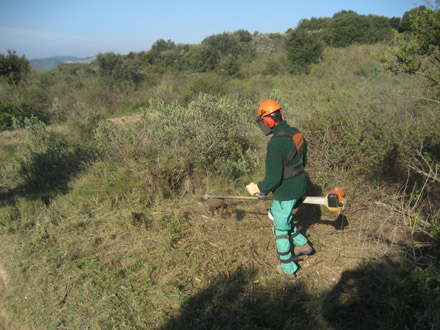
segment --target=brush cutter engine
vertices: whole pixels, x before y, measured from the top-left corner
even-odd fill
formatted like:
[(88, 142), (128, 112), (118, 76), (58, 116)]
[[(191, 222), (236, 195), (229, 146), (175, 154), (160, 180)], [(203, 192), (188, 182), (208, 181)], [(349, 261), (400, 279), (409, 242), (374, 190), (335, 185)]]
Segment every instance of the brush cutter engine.
[(327, 205), (328, 209), (332, 212), (338, 213), (342, 211), (345, 207), (346, 201), (346, 193), (345, 189), (340, 187), (335, 187), (337, 188), (332, 189), (327, 196)]

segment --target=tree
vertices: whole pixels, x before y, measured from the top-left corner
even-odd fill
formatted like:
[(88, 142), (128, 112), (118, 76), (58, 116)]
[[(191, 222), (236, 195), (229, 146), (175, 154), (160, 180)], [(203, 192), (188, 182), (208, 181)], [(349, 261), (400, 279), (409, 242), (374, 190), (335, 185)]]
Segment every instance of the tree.
[(218, 54), (211, 48), (203, 44), (192, 47), (189, 51), (188, 51), (184, 58), (186, 68), (198, 72), (203, 72), (210, 71), (214, 69), (218, 62)]
[(399, 30), (401, 23), (401, 18), (399, 17), (392, 17), (390, 20), (390, 24), (393, 29), (395, 30)]
[(299, 23), (297, 29), (308, 31), (316, 31), (325, 30), (329, 28), (330, 23), (332, 19), (327, 17), (323, 18), (319, 18), (313, 17), (310, 19), (301, 19)]
[(311, 64), (317, 62), (321, 56), (323, 49), (323, 45), (318, 35), (314, 33), (295, 30), (291, 30), (286, 37), (286, 44), (287, 58), (291, 66), (293, 72), (299, 73), (304, 72), (308, 72)]
[(360, 15), (353, 11), (342, 11), (334, 15), (329, 27), (331, 37), (330, 42), (333, 46), (340, 47), (345, 47), (354, 44), (369, 44), (391, 39), (393, 35), (390, 19), (382, 16), (370, 15)]
[(152, 46), (151, 50), (149, 51), (150, 59), (150, 64), (159, 64), (157, 63), (160, 62), (162, 54), (164, 53), (171, 50), (175, 48), (175, 43), (171, 40), (166, 41), (163, 39), (158, 39)]
[(243, 30), (238, 30), (233, 33), (234, 36), (236, 36), (239, 42), (248, 42), (252, 41), (252, 36), (249, 31), (245, 30), (241, 29)]
[(407, 35), (396, 35), (396, 47), (388, 51), (381, 59), (387, 69), (395, 73), (403, 72), (409, 74), (420, 73), (430, 81), (433, 86), (438, 86), (440, 82), (440, 13), (439, 9), (440, 5), (440, 0), (436, 0), (435, 8), (431, 8), (420, 11), (413, 11), (407, 18), (411, 33)]
[(230, 33), (225, 32), (221, 34), (212, 35), (206, 38), (202, 41), (202, 45), (206, 45), (207, 47), (211, 49), (219, 55), (223, 55), (225, 56), (230, 55), (236, 57), (240, 54), (240, 46), (235, 37)]
[(174, 48), (175, 47), (175, 43), (171, 40), (166, 41), (163, 39), (159, 39), (152, 45), (151, 52), (159, 54), (160, 53)]
[(121, 70), (122, 62), (122, 56), (116, 54), (112, 52), (108, 52), (103, 54), (99, 53), (96, 58), (96, 60), (98, 64), (100, 73), (102, 76), (106, 76), (108, 77), (117, 75)]
[(23, 54), (20, 58), (17, 54), (15, 50), (8, 50), (6, 55), (0, 54), (0, 77), (5, 77), (9, 84), (17, 85), (21, 80), (25, 78), (30, 71), (30, 64), (28, 60), (27, 60)]
[(143, 80), (143, 76), (140, 72), (141, 70), (140, 61), (132, 54), (124, 56), (110, 52), (103, 54), (99, 53), (96, 59), (99, 68), (99, 72), (104, 83), (107, 84), (110, 89), (115, 86), (124, 87), (128, 85), (133, 85), (136, 89)]
[(423, 13), (424, 11), (428, 9), (428, 8), (424, 6), (420, 6), (416, 8), (414, 8), (404, 13), (403, 17), (398, 28), (399, 33), (407, 32), (412, 30), (412, 22), (415, 16), (416, 16)]

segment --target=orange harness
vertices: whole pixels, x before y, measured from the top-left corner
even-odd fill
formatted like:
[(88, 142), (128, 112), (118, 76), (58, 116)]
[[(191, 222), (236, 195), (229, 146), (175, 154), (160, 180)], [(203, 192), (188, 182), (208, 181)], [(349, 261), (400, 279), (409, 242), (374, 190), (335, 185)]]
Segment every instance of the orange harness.
[[(272, 136), (275, 137), (286, 136), (291, 138), (293, 143), (292, 144), (292, 148), (286, 157), (283, 161), (284, 170), (283, 173), (283, 179), (287, 179), (298, 175), (304, 172), (304, 166), (303, 162), (304, 156), (304, 140), (303, 135), (299, 132), (300, 131), (293, 126), (294, 133), (286, 130), (277, 133)], [(297, 154), (299, 155), (299, 162), (290, 166), (288, 165)]]

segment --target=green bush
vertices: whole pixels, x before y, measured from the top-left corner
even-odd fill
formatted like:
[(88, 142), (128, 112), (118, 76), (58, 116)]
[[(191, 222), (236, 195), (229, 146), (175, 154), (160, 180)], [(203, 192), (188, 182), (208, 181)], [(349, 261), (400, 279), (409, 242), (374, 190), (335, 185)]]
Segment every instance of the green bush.
[(63, 186), (66, 181), (77, 168), (80, 160), (77, 157), (76, 149), (68, 143), (47, 130), (45, 124), (34, 117), (24, 119), (25, 129), (25, 138), (23, 142), (18, 144), (14, 157), (15, 165), (14, 169), (17, 180), (22, 182), (28, 188), (32, 191), (37, 191), (42, 194), (50, 193), (64, 187)]
[(440, 5), (440, 1), (437, 0), (437, 8), (428, 9), (419, 7), (405, 16), (405, 25), (409, 25), (411, 30), (411, 34), (396, 35), (396, 47), (386, 51), (384, 55), (381, 59), (386, 69), (396, 73), (401, 73), (414, 74), (419, 72), (431, 85), (436, 87), (431, 92), (437, 100), (440, 96), (438, 90), (438, 86), (440, 83), (440, 60), (438, 55), (440, 48), (440, 11), (438, 7)]
[(141, 107), (142, 121), (134, 125), (116, 121), (92, 121), (87, 131), (90, 138), (89, 146), (101, 159), (119, 162), (127, 164), (128, 159), (142, 174), (142, 190), (146, 192), (143, 197), (149, 204), (162, 199), (168, 199), (178, 194), (191, 192), (208, 176), (224, 177), (228, 180), (236, 180), (248, 175), (254, 171), (259, 159), (255, 147), (245, 138), (254, 127), (254, 123), (248, 119), (248, 112), (252, 111), (249, 103), (232, 98), (200, 94), (197, 100), (190, 102), (186, 108), (174, 102), (168, 105), (161, 99), (150, 99), (147, 105)]
[[(382, 41), (391, 40), (393, 36), (392, 28), (397, 27), (400, 23), (400, 18), (389, 18), (381, 16), (371, 15), (360, 15), (353, 11), (344, 10), (334, 14), (332, 18), (327, 17), (306, 19), (301, 20), (295, 31), (300, 31), (312, 33), (317, 36), (320, 40), (325, 41), (327, 45), (338, 47), (346, 47), (353, 44), (370, 44)], [(290, 29), (288, 33), (292, 31)]]
[(199, 72), (205, 72), (210, 71), (214, 69), (218, 61), (218, 54), (212, 49), (207, 46), (202, 44), (191, 48), (188, 53), (184, 57), (184, 68), (192, 71)]
[(98, 66), (101, 79), (101, 83), (111, 89), (117, 87), (124, 90), (132, 86), (135, 88), (139, 87), (144, 78), (141, 71), (143, 65), (130, 56), (124, 56), (115, 54), (111, 52), (103, 54), (99, 53), (96, 59)]
[(312, 33), (308, 33), (300, 30), (301, 31), (292, 31), (287, 35), (286, 40), (286, 44), (287, 58), (291, 67), (293, 72), (298, 73), (308, 73), (310, 70), (310, 65), (317, 62), (320, 58), (323, 50), (323, 45), (318, 35)]
[(103, 115), (93, 110), (89, 110), (87, 105), (83, 104), (76, 104), (77, 107), (84, 108), (82, 109), (86, 112), (74, 119), (72, 125), (74, 133), (74, 136), (78, 138), (78, 143), (85, 145), (90, 145), (94, 146), (93, 136), (94, 136), (96, 130), (104, 119)]
[(417, 15), (422, 17), (424, 13), (428, 8), (422, 5), (422, 6), (417, 7), (405, 12), (398, 27), (398, 31), (402, 33), (405, 32), (410, 32), (413, 30), (412, 25), (412, 20), (417, 19)]
[(21, 94), (18, 98), (7, 96), (3, 99), (0, 100), (0, 130), (11, 129), (14, 123), (18, 123), (23, 124), (25, 118), (35, 117), (42, 121), (47, 123), (51, 120), (48, 112), (46, 96), (42, 90), (38, 88), (33, 89), (25, 90), (21, 90)]
[(30, 64), (28, 60), (27, 60), (23, 54), (20, 58), (17, 54), (15, 50), (8, 50), (6, 55), (0, 54), (0, 77), (5, 77), (9, 84), (13, 85), (17, 85), (21, 81), (26, 78), (30, 71)]
[(227, 94), (228, 82), (228, 78), (222, 75), (215, 72), (209, 72), (201, 74), (193, 74), (187, 77), (187, 81), (182, 88), (183, 96), (185, 99), (185, 101), (193, 101), (198, 98), (199, 94), (207, 94), (214, 95), (223, 96)]
[(331, 30), (329, 44), (336, 47), (345, 47), (354, 44), (370, 44), (386, 40), (391, 40), (393, 36), (390, 20), (389, 18), (372, 15), (360, 15), (353, 11), (341, 11), (333, 16), (329, 29)]
[(203, 93), (198, 100), (192, 102), (185, 108), (176, 104), (166, 105), (161, 100), (151, 100), (148, 106), (144, 111), (145, 118), (150, 118), (152, 112), (158, 118), (151, 139), (156, 141), (155, 148), (162, 150), (166, 146), (172, 150), (169, 156), (173, 158), (180, 158), (187, 162), (188, 166), (196, 169), (228, 176), (236, 178), (249, 173), (254, 169), (255, 164), (251, 145), (245, 138), (251, 124), (246, 115), (246, 109), (250, 108), (250, 104), (242, 104), (238, 101), (227, 97), (209, 96)]
[(119, 157), (132, 154), (136, 151), (132, 150), (136, 145), (136, 136), (131, 127), (124, 123), (122, 126), (116, 124), (109, 120), (104, 120), (100, 115), (91, 117), (89, 121), (91, 125), (86, 126), (87, 132), (91, 147), (95, 150), (100, 157), (109, 158), (114, 156)]

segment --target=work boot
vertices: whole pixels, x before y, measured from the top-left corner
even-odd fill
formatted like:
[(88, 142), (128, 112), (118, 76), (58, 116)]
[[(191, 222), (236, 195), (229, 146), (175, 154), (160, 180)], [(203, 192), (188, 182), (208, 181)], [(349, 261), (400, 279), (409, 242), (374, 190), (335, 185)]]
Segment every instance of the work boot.
[(289, 281), (294, 282), (297, 280), (297, 277), (295, 273), (291, 274), (287, 274), (283, 272), (281, 265), (277, 265), (277, 269), (278, 273), (282, 274), (282, 275), (286, 276), (286, 277)]
[(314, 249), (309, 245), (309, 243), (304, 244), (306, 245), (300, 246), (295, 246), (294, 249), (294, 255), (297, 256), (307, 255), (311, 255), (314, 253)]

